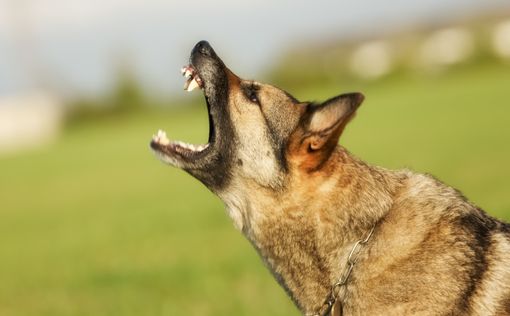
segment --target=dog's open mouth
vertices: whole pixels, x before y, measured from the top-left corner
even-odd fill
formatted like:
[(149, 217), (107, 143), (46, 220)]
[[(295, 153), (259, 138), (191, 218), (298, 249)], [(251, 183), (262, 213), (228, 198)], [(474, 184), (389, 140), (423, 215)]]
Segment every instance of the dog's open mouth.
[(225, 171), (231, 159), (228, 145), (232, 140), (234, 136), (228, 116), (229, 73), (231, 73), (206, 40), (200, 41), (195, 45), (190, 54), (189, 65), (182, 68), (181, 72), (185, 79), (184, 89), (188, 91), (201, 90), (204, 96), (208, 114), (209, 128), (208, 142), (204, 144), (191, 144), (180, 141), (171, 141), (162, 129), (151, 139), (150, 146), (159, 159), (166, 163), (184, 170), (188, 172), (211, 188), (220, 188), (228, 179)]
[[(176, 164), (175, 158), (180, 158), (187, 161), (197, 160), (209, 147), (211, 140), (211, 134), (209, 137), (209, 142), (206, 144), (192, 144), (181, 141), (172, 141), (168, 139), (165, 131), (159, 130), (152, 138), (151, 146), (157, 153), (161, 155), (164, 160), (169, 159), (171, 163)], [(184, 90), (190, 92), (197, 88), (203, 90), (204, 84), (203, 80), (201, 79), (196, 70), (191, 64), (182, 68), (181, 71), (186, 80), (184, 86)], [(212, 125), (212, 120), (210, 120), (210, 124)]]

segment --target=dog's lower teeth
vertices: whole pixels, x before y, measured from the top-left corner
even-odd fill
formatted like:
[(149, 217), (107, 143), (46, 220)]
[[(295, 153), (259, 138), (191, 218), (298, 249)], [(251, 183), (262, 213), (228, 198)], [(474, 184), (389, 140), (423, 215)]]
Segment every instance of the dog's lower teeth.
[(206, 149), (209, 145), (210, 144), (206, 144), (196, 145), (187, 143), (180, 141), (171, 142), (168, 138), (165, 131), (161, 130), (158, 130), (157, 133), (152, 136), (152, 140), (156, 143), (165, 146), (167, 146), (171, 144), (172, 147), (177, 147), (193, 152), (200, 152)]
[(167, 137), (166, 132), (162, 131), (163, 130), (158, 130), (157, 134), (155, 135), (153, 135), (153, 141), (159, 144), (164, 145), (168, 145), (170, 142), (168, 138)]
[(159, 131), (158, 129), (157, 136), (157, 137), (162, 138), (162, 137), (166, 138), (166, 132), (164, 132), (164, 131), (160, 129)]
[(200, 152), (206, 149), (209, 145), (210, 144), (197, 145), (185, 143), (181, 141), (176, 141), (178, 142), (173, 143), (177, 146), (184, 149), (195, 152)]

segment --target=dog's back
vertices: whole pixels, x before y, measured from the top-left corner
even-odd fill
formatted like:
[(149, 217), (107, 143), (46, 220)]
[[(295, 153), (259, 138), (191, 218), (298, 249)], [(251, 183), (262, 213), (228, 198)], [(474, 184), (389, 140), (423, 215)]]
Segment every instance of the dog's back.
[(362, 264), (358, 267), (352, 280), (355, 285), (344, 307), (346, 313), (373, 315), (413, 315), (417, 314), (430, 315), (510, 315), (510, 225), (501, 222), (489, 216), (466, 200), (459, 192), (428, 176), (408, 173), (408, 178), (403, 181), (401, 189), (396, 194), (392, 208), (380, 223), (379, 234), (375, 236), (373, 243)]

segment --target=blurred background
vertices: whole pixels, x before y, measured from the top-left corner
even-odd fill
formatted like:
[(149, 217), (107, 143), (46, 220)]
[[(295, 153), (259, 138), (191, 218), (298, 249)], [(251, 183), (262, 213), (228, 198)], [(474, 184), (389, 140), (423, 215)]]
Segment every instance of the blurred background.
[(343, 92), (362, 91), (367, 99), (340, 142), (352, 152), (369, 162), (391, 168), (405, 167), (432, 174), (464, 192), (472, 201), (497, 217), (510, 220), (510, 111), (510, 5), (508, 0), (352, 1), (242, 1), (106, 0), (0, 0), (0, 315), (299, 315), (244, 237), (232, 227), (220, 201), (189, 175), (160, 163), (149, 150), (150, 137), (159, 127), (166, 130), (171, 138), (198, 143), (206, 141), (208, 134), (206, 107), (200, 92), (184, 93), (180, 67), (186, 64), (193, 44), (202, 39), (208, 40), (230, 68), (240, 75), (281, 86), (298, 98), (319, 101)]

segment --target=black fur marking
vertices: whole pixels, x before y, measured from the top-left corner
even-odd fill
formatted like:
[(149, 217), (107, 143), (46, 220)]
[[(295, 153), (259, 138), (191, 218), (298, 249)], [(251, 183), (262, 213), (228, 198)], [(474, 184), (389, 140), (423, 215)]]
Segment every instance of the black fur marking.
[(496, 222), (490, 218), (481, 210), (475, 210), (474, 212), (463, 216), (459, 218), (459, 224), (463, 231), (466, 245), (470, 251), (467, 254), (470, 261), (466, 266), (469, 270), (467, 271), (468, 275), (467, 281), (469, 282), (463, 293), (460, 297), (457, 308), (464, 313), (469, 313), (471, 310), (471, 299), (476, 292), (478, 286), (488, 268), (487, 254), (491, 245), (491, 237), (496, 226)]
[(211, 153), (201, 161), (184, 169), (189, 173), (203, 183), (213, 191), (218, 191), (227, 185), (230, 179), (233, 161), (231, 146), (235, 135), (229, 113), (228, 101), (229, 97), (228, 93), (229, 89), (227, 70), (224, 64), (207, 42), (203, 41), (198, 43), (192, 51), (190, 59), (192, 64), (198, 72), (200, 77), (204, 82), (204, 93), (209, 112), (210, 128), (210, 146), (212, 146)]
[(502, 313), (507, 314), (505, 315), (510, 315), (510, 296), (508, 296), (502, 303)]
[(510, 224), (506, 223), (501, 223), (501, 224), (499, 228), (499, 229), (502, 233), (507, 234), (509, 235), (508, 237), (510, 238), (510, 228)]

